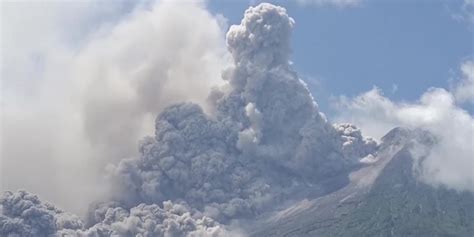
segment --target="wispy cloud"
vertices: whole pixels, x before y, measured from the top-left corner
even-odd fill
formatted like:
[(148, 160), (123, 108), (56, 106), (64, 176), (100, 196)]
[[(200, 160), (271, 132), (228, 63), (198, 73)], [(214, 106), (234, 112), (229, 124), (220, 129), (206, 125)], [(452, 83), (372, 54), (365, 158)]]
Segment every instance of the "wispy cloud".
[(352, 7), (360, 5), (364, 0), (296, 0), (297, 3), (302, 5), (309, 6), (327, 6), (346, 7)]
[(461, 4), (457, 9), (449, 9), (452, 13), (451, 12), (451, 17), (456, 20), (462, 22), (466, 22), (471, 25), (473, 25), (474, 23), (474, 0), (464, 0)]
[(462, 75), (460, 80), (453, 85), (453, 93), (456, 99), (459, 103), (463, 103), (467, 102), (473, 104), (474, 104), (474, 61), (469, 60), (464, 62), (461, 66), (461, 71)]

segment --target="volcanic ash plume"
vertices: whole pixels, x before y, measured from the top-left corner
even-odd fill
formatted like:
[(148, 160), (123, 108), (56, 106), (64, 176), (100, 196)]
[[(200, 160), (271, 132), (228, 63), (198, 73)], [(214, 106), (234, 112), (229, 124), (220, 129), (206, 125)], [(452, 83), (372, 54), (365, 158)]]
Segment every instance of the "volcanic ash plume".
[(129, 205), (143, 203), (160, 203), (166, 200), (180, 200), (214, 218), (223, 221), (235, 218), (252, 216), (273, 206), (276, 201), (287, 199), (290, 194), (309, 185), (316, 185), (325, 179), (345, 173), (362, 157), (375, 150), (375, 143), (363, 139), (357, 129), (352, 126), (355, 136), (343, 128), (336, 129), (319, 113), (310, 93), (289, 64), (289, 40), (294, 21), (283, 8), (264, 3), (248, 9), (240, 25), (233, 25), (227, 34), (227, 45), (235, 63), (222, 74), (228, 85), (214, 91), (209, 98), (215, 113), (207, 116), (198, 105), (189, 103), (173, 105), (157, 116), (155, 137), (144, 138), (140, 147), (141, 156), (136, 159), (123, 160), (119, 165), (110, 169), (113, 177), (117, 178), (119, 187), (117, 199)]
[(115, 182), (113, 200), (96, 204), (96, 209), (92, 210), (87, 221), (87, 228), (79, 221), (64, 226), (57, 223), (61, 212), (49, 209), (39, 202), (34, 202), (34, 210), (44, 210), (44, 215), (36, 216), (41, 223), (31, 220), (15, 207), (9, 208), (11, 200), (23, 200), (14, 196), (23, 194), (9, 194), (3, 202), (2, 231), (7, 231), (16, 223), (33, 235), (39, 231), (72, 233), (93, 236), (108, 235), (178, 236), (227, 235), (226, 230), (212, 219), (225, 223), (241, 218), (250, 218), (265, 211), (274, 209), (276, 205), (296, 197), (298, 193), (310, 190), (325, 190), (323, 183), (336, 177), (347, 177), (347, 173), (363, 158), (376, 150), (375, 141), (363, 138), (357, 127), (348, 124), (332, 126), (319, 111), (309, 91), (289, 65), (290, 50), (289, 43), (294, 21), (283, 8), (264, 3), (247, 10), (241, 24), (232, 26), (227, 34), (227, 47), (233, 58), (233, 65), (224, 71), (223, 78), (228, 84), (213, 91), (209, 97), (212, 114), (206, 114), (199, 105), (191, 103), (176, 104), (165, 109), (155, 120), (155, 137), (147, 137), (142, 140), (139, 149), (140, 155), (136, 158), (123, 160), (117, 165), (108, 167), (109, 177)]

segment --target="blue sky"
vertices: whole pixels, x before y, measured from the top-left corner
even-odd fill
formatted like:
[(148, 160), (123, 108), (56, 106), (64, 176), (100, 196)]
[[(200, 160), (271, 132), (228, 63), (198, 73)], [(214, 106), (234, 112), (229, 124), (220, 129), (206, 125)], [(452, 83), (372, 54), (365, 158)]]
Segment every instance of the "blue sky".
[[(460, 63), (469, 58), (473, 51), (473, 24), (453, 17), (462, 13), (463, 1), (364, 1), (356, 6), (346, 7), (305, 5), (288, 1), (271, 1), (286, 8), (290, 16), (294, 18), (296, 23), (292, 39), (294, 65), (301, 77), (307, 81), (322, 110), (331, 116), (330, 102), (332, 97), (341, 95), (354, 96), (375, 86), (383, 90), (385, 95), (394, 101), (415, 100), (429, 87), (449, 88), (449, 80), (457, 77)], [(242, 14), (251, 3), (244, 1), (210, 1), (209, 6), (210, 12), (223, 14), (228, 20), (229, 25), (240, 22)]]

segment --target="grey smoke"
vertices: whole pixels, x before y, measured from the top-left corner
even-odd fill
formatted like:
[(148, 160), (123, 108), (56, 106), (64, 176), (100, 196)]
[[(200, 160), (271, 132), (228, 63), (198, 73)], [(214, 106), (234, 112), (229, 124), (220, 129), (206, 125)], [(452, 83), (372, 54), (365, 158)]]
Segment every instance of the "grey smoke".
[(0, 236), (14, 237), (18, 236), (25, 237), (48, 236), (55, 234), (58, 230), (65, 229), (79, 229), (83, 227), (83, 222), (76, 216), (65, 213), (50, 204), (41, 202), (37, 196), (25, 191), (19, 191), (15, 193), (6, 192), (0, 200), (1, 207), (0, 224)]
[(360, 129), (355, 126), (355, 125), (347, 123), (342, 123), (340, 124), (336, 124), (334, 125), (337, 131), (343, 139), (342, 149), (346, 157), (352, 157), (357, 158), (364, 157), (368, 155), (374, 155), (377, 149), (377, 142), (373, 138), (367, 137), (363, 137)]
[[(101, 215), (99, 214), (94, 225), (86, 228), (82, 220), (76, 216), (66, 213), (50, 204), (43, 202), (35, 195), (22, 190), (15, 193), (7, 192), (0, 200), (2, 215), (0, 215), (0, 235), (7, 237), (33, 237), (66, 236), (91, 237), (104, 236), (115, 236), (119, 237), (138, 236), (150, 237), (154, 236), (173, 237), (187, 236), (191, 237), (224, 236), (231, 236), (230, 232), (211, 219), (200, 214), (191, 212), (188, 207), (168, 201), (160, 206), (156, 204), (149, 205), (141, 204), (128, 210), (118, 206), (107, 208)], [(232, 233), (233, 237), (238, 234)]]
[[(2, 232), (7, 233), (25, 232), (34, 235), (41, 233), (52, 233), (83, 236), (206, 236), (211, 235), (220, 236), (230, 234), (218, 222), (226, 224), (241, 218), (251, 218), (307, 191), (309, 187), (324, 192), (326, 181), (340, 178), (347, 179), (348, 172), (360, 164), (360, 159), (374, 153), (377, 145), (374, 141), (363, 137), (357, 127), (347, 124), (332, 126), (320, 112), (307, 87), (290, 65), (290, 35), (295, 22), (287, 14), (285, 8), (263, 3), (247, 10), (240, 25), (232, 26), (227, 34), (227, 47), (232, 57), (232, 64), (222, 73), (226, 84), (213, 90), (208, 97), (209, 114), (197, 103), (179, 103), (165, 108), (155, 120), (155, 136), (142, 138), (139, 147), (139, 154), (136, 158), (122, 159), (116, 164), (111, 163), (107, 168), (108, 179), (114, 184), (110, 200), (94, 205), (85, 224), (74, 217), (63, 224), (62, 211), (42, 203), (35, 197), (24, 192), (16, 193), (7, 193), (2, 201)], [(138, 98), (154, 96), (149, 87), (135, 87), (135, 81), (115, 81), (115, 76), (98, 82), (99, 90), (87, 91), (92, 110), (134, 108), (134, 101), (126, 96), (138, 93)], [(119, 122), (115, 123), (113, 119), (121, 116), (113, 116), (111, 128), (107, 123), (106, 129), (113, 129), (105, 137), (122, 135), (114, 133), (114, 127), (122, 121), (134, 121), (134, 112), (150, 112), (148, 107), (142, 111), (140, 106), (137, 111), (125, 109)], [(95, 97), (112, 81), (119, 84), (112, 91), (123, 93), (119, 100), (100, 100)], [(31, 210), (40, 210), (37, 215), (24, 215), (24, 206), (31, 206)], [(10, 205), (24, 199), (35, 199), (27, 205)], [(94, 127), (105, 123), (100, 120)], [(192, 64), (192, 68), (199, 68), (198, 64)], [(154, 108), (154, 103), (144, 103)], [(118, 30), (118, 35), (125, 27)]]
[(275, 202), (287, 199), (294, 192), (319, 183), (324, 180), (348, 172), (363, 157), (375, 151), (376, 143), (363, 138), (357, 128), (350, 125), (342, 125), (335, 128), (319, 113), (310, 93), (289, 64), (290, 49), (289, 40), (294, 21), (283, 8), (264, 3), (247, 10), (240, 25), (232, 26), (227, 34), (227, 46), (233, 57), (233, 65), (225, 71), (224, 78), (229, 84), (226, 88), (214, 91), (209, 100), (214, 106), (212, 115), (205, 114), (200, 106), (190, 103), (178, 104), (167, 108), (158, 117), (155, 124), (155, 136), (143, 139), (138, 158), (124, 160), (114, 167), (109, 167), (112, 177), (117, 183), (117, 199), (130, 205), (141, 203), (159, 203), (169, 199), (182, 201), (212, 217), (224, 222), (236, 218), (251, 217), (274, 206)]

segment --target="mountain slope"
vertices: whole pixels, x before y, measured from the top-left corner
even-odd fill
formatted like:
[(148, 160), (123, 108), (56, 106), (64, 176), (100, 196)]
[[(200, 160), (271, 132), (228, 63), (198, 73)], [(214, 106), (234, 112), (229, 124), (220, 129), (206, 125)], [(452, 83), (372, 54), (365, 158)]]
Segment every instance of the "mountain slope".
[(415, 236), (419, 237), (444, 236), (474, 236), (474, 196), (467, 192), (461, 193), (441, 187), (435, 188), (426, 184), (419, 182), (413, 171), (413, 159), (409, 151), (412, 146), (421, 144), (427, 146), (435, 142), (433, 138), (425, 132), (418, 130), (413, 131), (406, 129), (398, 128), (389, 132), (383, 139), (376, 161), (370, 165), (352, 173), (350, 177), (351, 181), (349, 185), (330, 194), (311, 200), (304, 200), (284, 210), (268, 216), (260, 223), (260, 227), (256, 227), (253, 236), (376, 236), (402, 236), (406, 237)]

